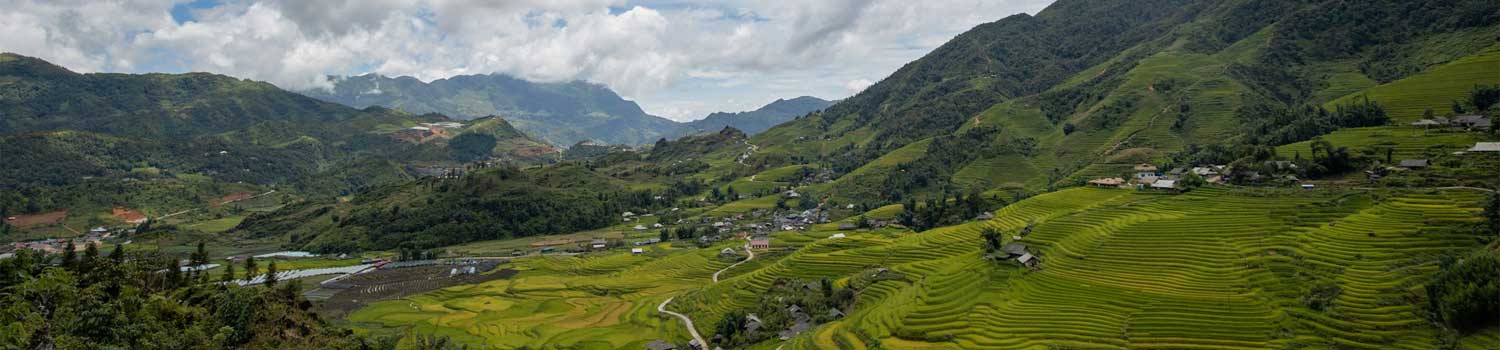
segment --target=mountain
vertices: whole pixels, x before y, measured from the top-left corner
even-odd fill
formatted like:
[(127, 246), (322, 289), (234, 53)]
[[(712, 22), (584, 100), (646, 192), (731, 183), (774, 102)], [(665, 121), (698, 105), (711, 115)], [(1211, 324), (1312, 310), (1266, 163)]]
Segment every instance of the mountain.
[(534, 83), (500, 74), (455, 76), (426, 83), (411, 77), (388, 77), (373, 74), (338, 78), (331, 90), (315, 89), (301, 92), (309, 96), (358, 108), (377, 106), (403, 110), (410, 113), (437, 113), (467, 119), (490, 115), (502, 116), (523, 131), (555, 145), (569, 145), (586, 140), (597, 140), (613, 144), (644, 144), (669, 135), (678, 127), (676, 122), (647, 114), (634, 102), (625, 100), (605, 86), (579, 81), (560, 83)]
[(683, 128), (685, 133), (696, 133), (716, 131), (728, 127), (732, 127), (750, 135), (757, 134), (777, 125), (803, 115), (824, 109), (835, 102), (807, 96), (788, 99), (779, 99), (756, 110), (735, 113), (721, 112), (713, 113), (702, 119), (684, 123)]
[[(346, 317), (358, 334), (394, 333), (418, 325), (465, 343), (538, 348), (584, 344), (604, 348), (640, 347), (647, 339), (688, 342), (678, 323), (627, 312), (648, 304), (674, 312), (725, 348), (920, 348), (933, 349), (1094, 348), (1266, 349), (1271, 348), (1492, 349), (1500, 342), (1499, 289), (1500, 194), (1500, 157), (1459, 147), (1500, 140), (1494, 128), (1413, 128), (1407, 123), (1430, 114), (1500, 114), (1500, 3), (1481, 1), (1060, 0), (1035, 15), (1016, 15), (974, 27), (854, 97), (751, 136), (731, 126), (631, 149), (580, 142), (557, 163), (532, 167), (478, 167), (462, 176), (372, 185), (340, 198), (316, 198), (250, 214), (227, 234), (326, 253), (439, 252), (450, 257), (517, 256), (507, 288), (470, 288), (375, 301)], [(1135, 176), (1142, 162), (1169, 169), (1211, 165), (1229, 178), (1219, 185), (1192, 174), (1155, 186), (1085, 186), (1086, 179)], [(476, 318), (506, 332), (473, 332)], [(1397, 159), (1425, 159), (1429, 165), (1398, 167)], [(474, 243), (540, 235), (555, 237)], [(498, 124), (484, 135), (509, 133)], [(738, 235), (757, 237), (750, 247)]]
[[(873, 86), (818, 113), (774, 127), (749, 141), (762, 149), (747, 162), (766, 168), (809, 163), (827, 164), (840, 178), (826, 190), (843, 200), (898, 201), (957, 188), (1000, 189), (1017, 193), (1035, 192), (1099, 177), (1122, 176), (1138, 163), (1242, 162), (1245, 173), (1274, 171), (1248, 165), (1266, 161), (1264, 149), (1344, 129), (1384, 124), (1378, 113), (1368, 121), (1358, 115), (1361, 91), (1431, 71), (1494, 47), (1497, 27), (1485, 25), (1499, 16), (1496, 4), (1480, 1), (1383, 1), (1366, 6), (1336, 1), (1196, 1), (1096, 2), (1063, 0), (1034, 15), (1020, 14), (978, 26), (901, 68)], [(1474, 84), (1500, 84), (1499, 74), (1458, 75), (1442, 81), (1449, 94), (1415, 99), (1399, 97), (1371, 100), (1389, 111), (1445, 110), (1449, 102), (1465, 99)], [(1414, 120), (1415, 114), (1388, 115), (1389, 122)], [(1203, 153), (1208, 145), (1224, 146), (1229, 152)]]
[[(270, 84), (207, 73), (169, 74), (79, 74), (36, 58), (0, 53), (0, 150), (8, 164), (0, 169), (0, 211), (11, 208), (11, 214), (68, 209), (81, 213), (122, 205), (145, 208), (214, 204), (219, 197), (239, 192), (279, 190), (314, 196), (343, 194), (378, 183), (401, 182), (473, 161), (494, 158), (528, 164), (554, 162), (558, 151), (522, 133), (500, 118), (488, 117), (461, 124), (439, 114), (416, 115), (380, 107), (356, 109), (282, 90)], [(169, 194), (151, 188), (190, 188), (195, 190)]]

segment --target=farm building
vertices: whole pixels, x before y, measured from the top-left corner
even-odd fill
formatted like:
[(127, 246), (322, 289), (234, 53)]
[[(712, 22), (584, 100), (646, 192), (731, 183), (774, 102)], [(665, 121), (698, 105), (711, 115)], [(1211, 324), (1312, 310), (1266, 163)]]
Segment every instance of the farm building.
[(1451, 124), (1455, 126), (1469, 128), (1487, 128), (1491, 126), (1492, 122), (1488, 117), (1477, 115), (1465, 115), (1452, 118)]
[(1160, 179), (1150, 184), (1151, 189), (1160, 189), (1171, 190), (1176, 189), (1175, 184), (1176, 180)]
[(1006, 245), (1002, 247), (1002, 252), (1006, 253), (1009, 256), (1020, 256), (1024, 255), (1029, 254), (1025, 245), (1017, 243), (1012, 243)]
[(759, 238), (751, 240), (750, 245), (752, 249), (766, 249), (770, 248), (770, 243), (769, 239), (765, 238)]
[(1426, 159), (1410, 159), (1406, 160), (1399, 161), (1399, 167), (1403, 168), (1412, 169), (1420, 169), (1429, 167), (1429, 161)]
[(1025, 266), (1031, 267), (1036, 265), (1038, 261), (1031, 253), (1026, 253), (1015, 259), (1017, 262)]
[(644, 249), (642, 248), (633, 248), (632, 247), (631, 252), (633, 255), (640, 255), (644, 253)]
[(645, 350), (672, 350), (676, 349), (676, 345), (667, 342), (662, 340), (655, 340), (645, 345)]
[(1125, 183), (1125, 180), (1120, 178), (1102, 178), (1098, 179), (1088, 180), (1089, 185), (1097, 187), (1118, 187)]
[(590, 246), (592, 249), (599, 250), (605, 249), (607, 246), (607, 242), (602, 239), (596, 239), (591, 242)]

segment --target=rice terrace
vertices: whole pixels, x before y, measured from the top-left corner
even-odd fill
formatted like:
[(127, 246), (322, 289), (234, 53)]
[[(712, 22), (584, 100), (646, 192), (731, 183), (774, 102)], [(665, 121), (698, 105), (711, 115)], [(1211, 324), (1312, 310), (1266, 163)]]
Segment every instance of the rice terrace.
[(1500, 0), (901, 0), (305, 1), (245, 0), (88, 1), (0, 0), (0, 224), (0, 350), (613, 350), (1500, 350)]
[[(679, 321), (656, 313), (655, 304), (674, 296), (669, 308), (705, 321), (755, 306), (758, 294), (779, 279), (832, 280), (835, 287), (857, 287), (855, 303), (846, 315), (788, 341), (753, 344), (745, 348), (1153, 348), (1256, 349), (1330, 343), (1359, 349), (1423, 348), (1439, 330), (1420, 317), (1410, 300), (1421, 299), (1420, 279), (1439, 269), (1439, 256), (1473, 247), (1473, 239), (1461, 230), (1474, 222), (1482, 192), (1462, 190), (1411, 191), (1202, 189), (1183, 195), (1144, 194), (1126, 190), (1081, 188), (1037, 196), (1001, 209), (994, 219), (908, 235), (856, 233), (832, 240), (833, 226), (802, 233), (772, 234), (774, 243), (788, 252), (736, 270), (716, 284), (709, 275), (726, 265), (710, 257), (735, 241), (701, 249), (659, 244), (646, 256), (621, 253), (516, 261), (517, 277), (379, 303), (349, 315), (357, 325), (411, 325), (415, 329), (502, 348), (639, 348), (653, 339), (690, 339)], [(1007, 243), (1025, 243), (1042, 261), (1035, 269), (986, 259), (978, 241), (982, 230), (1004, 231)], [(905, 279), (858, 283), (884, 268), (906, 275)], [(1491, 332), (1466, 339), (1471, 345), (1494, 341), (1500, 334)], [(715, 334), (712, 323), (700, 323), (699, 333)], [(1028, 226), (1033, 227), (1025, 237), (1011, 237)]]

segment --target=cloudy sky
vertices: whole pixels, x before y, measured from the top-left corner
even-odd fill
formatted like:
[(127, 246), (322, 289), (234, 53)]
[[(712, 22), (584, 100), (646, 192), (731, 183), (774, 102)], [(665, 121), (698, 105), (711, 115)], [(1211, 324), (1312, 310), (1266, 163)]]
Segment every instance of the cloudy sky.
[(193, 0), (0, 0), (0, 50), (43, 58), (80, 72), (171, 72), (206, 71), (271, 82), (289, 90), (329, 87), (325, 76), (376, 73), (391, 76), (408, 75), (427, 81), (462, 74), (504, 73), (535, 81), (586, 80), (604, 84), (641, 104), (648, 112), (677, 120), (698, 119), (710, 112), (750, 110), (778, 98), (810, 95), (828, 99), (845, 98), (973, 26), (1018, 13), (1036, 13), (1052, 0), (811, 0), (807, 1), (593, 0)]

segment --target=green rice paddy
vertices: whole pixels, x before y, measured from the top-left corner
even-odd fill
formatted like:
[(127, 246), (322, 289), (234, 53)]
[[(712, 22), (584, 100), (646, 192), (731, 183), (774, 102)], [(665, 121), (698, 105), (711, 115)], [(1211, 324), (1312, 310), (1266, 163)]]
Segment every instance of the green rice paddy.
[[(1179, 195), (1110, 189), (1074, 188), (1033, 197), (1000, 209), (995, 220), (900, 234), (848, 232), (845, 239), (827, 239), (831, 231), (789, 232), (773, 234), (774, 253), (733, 269), (712, 284), (709, 275), (730, 264), (713, 256), (728, 242), (709, 249), (675, 248), (670, 243), (655, 246), (645, 255), (609, 253), (579, 257), (524, 259), (514, 263), (522, 272), (514, 279), (458, 287), (372, 305), (351, 315), (348, 320), (368, 329), (399, 327), (446, 335), (470, 344), (504, 349), (637, 348), (657, 338), (685, 344), (689, 338), (680, 321), (657, 314), (655, 306), (668, 297), (677, 297), (669, 309), (691, 316), (705, 337), (712, 337), (714, 323), (728, 311), (747, 309), (776, 278), (832, 279), (840, 286), (856, 275), (884, 267), (907, 275), (907, 281), (879, 281), (859, 291), (855, 308), (845, 318), (821, 325), (786, 342), (772, 340), (750, 347), (758, 349), (926, 349), (1172, 348), (1181, 349), (1341, 348), (1346, 349), (1429, 349), (1444, 335), (1422, 315), (1425, 299), (1421, 286), (1444, 254), (1472, 250), (1479, 244), (1462, 229), (1475, 222), (1481, 193), (1470, 191), (1315, 191), (1210, 187)], [(1007, 239), (1028, 224), (1035, 229), (1021, 240), (1043, 259), (1039, 271), (981, 258), (979, 232), (987, 227), (1003, 230)], [(1495, 329), (1458, 340), (1461, 347), (1494, 346)]]

